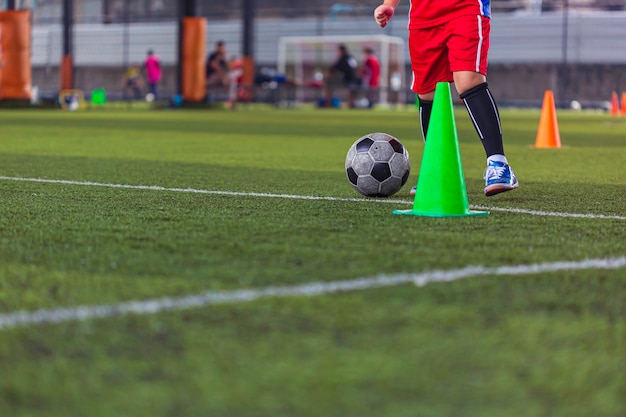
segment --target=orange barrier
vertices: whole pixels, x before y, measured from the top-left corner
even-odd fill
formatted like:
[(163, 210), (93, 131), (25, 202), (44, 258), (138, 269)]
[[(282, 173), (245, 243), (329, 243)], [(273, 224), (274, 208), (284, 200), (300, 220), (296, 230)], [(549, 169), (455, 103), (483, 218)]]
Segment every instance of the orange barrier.
[(620, 110), (618, 96), (617, 92), (613, 92), (611, 98), (611, 100), (610, 115), (615, 117), (620, 115)]
[(7, 10), (0, 12), (0, 28), (1, 32), (0, 43), (0, 55), (2, 70), (0, 74), (0, 99), (30, 100), (32, 93), (31, 87), (32, 75), (30, 55), (31, 51), (31, 10)]
[(61, 90), (71, 90), (73, 87), (73, 60), (71, 55), (64, 55), (61, 61), (59, 73), (60, 79), (60, 84)]
[(536, 148), (561, 148), (561, 143), (556, 112), (553, 93), (551, 90), (547, 90), (544, 95), (544, 99), (543, 103), (535, 145)]
[(238, 101), (250, 101), (253, 97), (254, 90), (253, 86), (254, 84), (255, 66), (253, 57), (249, 56), (243, 56), (243, 74), (241, 80), (241, 85), (238, 92)]
[(255, 70), (254, 61), (253, 57), (247, 56), (243, 56), (243, 71), (244, 69), (243, 75), (242, 84), (246, 86), (252, 86), (254, 82), (254, 74)]
[(182, 23), (182, 53), (181, 72), (182, 78), (181, 82), (183, 99), (189, 101), (200, 101), (204, 100), (206, 93), (206, 80), (205, 63), (206, 41), (206, 19), (195, 17), (184, 17)]

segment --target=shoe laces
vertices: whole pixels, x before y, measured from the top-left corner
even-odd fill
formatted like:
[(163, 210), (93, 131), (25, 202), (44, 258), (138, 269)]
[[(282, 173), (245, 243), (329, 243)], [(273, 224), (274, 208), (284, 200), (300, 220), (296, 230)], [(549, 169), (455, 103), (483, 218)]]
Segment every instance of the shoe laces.
[(487, 168), (485, 174), (485, 178), (488, 179), (498, 179), (505, 178), (507, 175), (508, 168), (506, 164), (498, 165), (494, 164), (490, 164)]

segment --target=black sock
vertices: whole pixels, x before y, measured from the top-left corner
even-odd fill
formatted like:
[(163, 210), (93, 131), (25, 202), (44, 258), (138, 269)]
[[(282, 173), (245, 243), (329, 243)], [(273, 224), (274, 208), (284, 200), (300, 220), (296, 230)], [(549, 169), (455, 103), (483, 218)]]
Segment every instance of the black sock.
[(419, 107), (420, 125), (423, 138), (424, 142), (426, 140), (426, 136), (428, 129), (429, 122), (431, 115), (433, 105), (433, 101), (424, 100), (422, 99), (418, 99)]
[(459, 95), (464, 102), (476, 130), (483, 144), (487, 157), (498, 154), (504, 155), (501, 127), (498, 109), (487, 83), (483, 83)]

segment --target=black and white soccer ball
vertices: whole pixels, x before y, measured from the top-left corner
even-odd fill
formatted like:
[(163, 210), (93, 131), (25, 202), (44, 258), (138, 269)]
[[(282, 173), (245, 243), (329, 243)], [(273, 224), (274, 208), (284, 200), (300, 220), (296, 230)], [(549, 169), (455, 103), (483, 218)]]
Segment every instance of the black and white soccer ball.
[(410, 161), (408, 151), (398, 139), (385, 133), (371, 133), (360, 138), (351, 146), (346, 156), (345, 167), (348, 180), (355, 190), (366, 196), (373, 197), (388, 197), (400, 190), (405, 184), (410, 174)]

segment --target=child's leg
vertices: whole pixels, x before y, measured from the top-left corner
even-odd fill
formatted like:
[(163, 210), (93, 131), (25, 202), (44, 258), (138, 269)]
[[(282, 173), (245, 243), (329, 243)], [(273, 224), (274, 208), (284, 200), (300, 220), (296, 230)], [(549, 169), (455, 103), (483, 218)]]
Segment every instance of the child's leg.
[(504, 152), (500, 119), (498, 109), (495, 101), (486, 82), (478, 85), (460, 94), (460, 97), (464, 102), (476, 130), (483, 144), (487, 157), (498, 155), (504, 156)]
[(476, 130), (481, 140), (487, 156), (487, 166), (484, 176), (486, 182), (484, 192), (486, 196), (491, 196), (517, 188), (519, 184), (515, 175), (509, 165), (504, 153), (501, 127), (498, 108), (485, 81), (459, 94), (464, 102)]
[(420, 124), (422, 136), (424, 141), (426, 141), (426, 137), (428, 129), (429, 122), (431, 115), (433, 105), (433, 101), (419, 98), (418, 101), (419, 110)]

